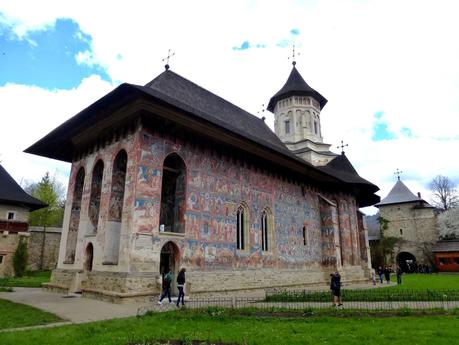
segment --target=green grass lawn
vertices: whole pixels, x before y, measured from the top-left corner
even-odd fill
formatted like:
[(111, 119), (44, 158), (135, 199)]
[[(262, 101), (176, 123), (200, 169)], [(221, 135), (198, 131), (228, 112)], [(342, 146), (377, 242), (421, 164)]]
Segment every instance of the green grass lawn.
[(51, 271), (39, 271), (35, 272), (27, 272), (25, 276), (21, 277), (0, 278), (0, 287), (41, 287), (41, 284), (50, 281)]
[[(0, 329), (14, 328), (21, 327), (44, 324), (61, 321), (61, 319), (55, 315), (26, 305), (14, 303), (9, 301), (0, 299)], [(2, 339), (2, 335), (0, 332), (0, 344), (3, 344)], [(28, 342), (25, 341), (24, 344)]]
[[(402, 284), (390, 288), (403, 289), (426, 290), (440, 290), (455, 289), (459, 289), (459, 274), (402, 274)], [(391, 281), (396, 283), (396, 277), (394, 274)]]
[(402, 317), (339, 317), (321, 316), (303, 317), (299, 315), (286, 317), (258, 316), (245, 316), (226, 313), (202, 311), (177, 311), (153, 314), (138, 318), (121, 319), (85, 324), (0, 334), (1, 345), (24, 344), (64, 344), (68, 345), (85, 344), (117, 344), (121, 345), (132, 344), (154, 344), (153, 339), (170, 339), (189, 340), (193, 339), (219, 341), (228, 343), (245, 344), (281, 345), (306, 344), (392, 344), (414, 344), (425, 345), (450, 344), (459, 337), (459, 327), (453, 327), (459, 324), (458, 315), (427, 316), (417, 317), (410, 316)]

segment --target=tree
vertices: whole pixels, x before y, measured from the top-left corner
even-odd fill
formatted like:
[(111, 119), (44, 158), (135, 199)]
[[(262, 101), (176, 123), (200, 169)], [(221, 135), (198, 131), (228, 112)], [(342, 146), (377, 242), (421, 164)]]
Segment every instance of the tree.
[(440, 208), (446, 211), (458, 204), (458, 195), (455, 183), (447, 177), (441, 175), (437, 175), (431, 182), (429, 186), (434, 196), (433, 203), (436, 207)]
[(27, 245), (27, 241), (24, 237), (20, 237), (20, 239), (17, 247), (14, 254), (13, 259), (13, 265), (15, 273), (15, 276), (22, 277), (24, 274), (26, 270), (28, 259)]
[(40, 265), (40, 270), (44, 270), (44, 262), (46, 239), (46, 228), (51, 226), (58, 227), (62, 226), (64, 211), (64, 206), (65, 202), (63, 197), (64, 193), (64, 187), (57, 181), (55, 177), (51, 178), (48, 171), (46, 172), (41, 181), (37, 183), (29, 185), (27, 188), (28, 192), (32, 194), (36, 198), (48, 204), (48, 206), (30, 213), (29, 221), (30, 225), (43, 227), (43, 233), (41, 246)]
[(378, 220), (380, 227), (380, 238), (371, 245), (371, 259), (373, 267), (384, 266), (389, 264), (393, 262), (394, 250), (395, 246), (403, 240), (398, 237), (388, 236), (385, 235), (385, 232), (388, 228), (389, 221), (381, 216), (379, 216)]
[(55, 177), (50, 177), (49, 172), (46, 172), (40, 182), (30, 184), (24, 188), (27, 192), (36, 198), (48, 204), (48, 207), (37, 210), (30, 213), (29, 224), (33, 226), (37, 226), (50, 227), (54, 226), (58, 227), (62, 226), (65, 200), (64, 199), (64, 189), (61, 183), (57, 181)]
[(451, 208), (444, 212), (438, 215), (437, 223), (439, 234), (440, 239), (446, 240), (459, 238), (459, 207), (454, 207), (456, 208)]

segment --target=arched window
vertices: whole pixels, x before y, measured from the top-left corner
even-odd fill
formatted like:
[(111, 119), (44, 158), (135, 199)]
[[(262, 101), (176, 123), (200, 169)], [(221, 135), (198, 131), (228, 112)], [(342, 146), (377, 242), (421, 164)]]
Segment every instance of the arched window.
[(97, 231), (99, 215), (100, 207), (100, 203), (102, 184), (104, 164), (102, 160), (99, 160), (96, 164), (93, 170), (90, 199), (89, 210), (89, 218), (93, 227), (93, 232)]
[(262, 251), (268, 251), (269, 245), (269, 232), (268, 215), (266, 210), (263, 210), (261, 216), (261, 231)]
[(308, 245), (307, 231), (305, 226), (304, 225), (302, 229), (303, 241), (303, 245), (306, 246)]
[(237, 249), (242, 250), (246, 249), (245, 248), (245, 211), (243, 206), (239, 206), (237, 210)]
[(164, 161), (162, 183), (160, 218), (160, 227), (162, 224), (164, 231), (180, 233), (184, 233), (185, 229), (184, 219), (185, 207), (186, 185), (186, 167), (184, 161), (177, 154), (173, 153), (168, 155)]
[(84, 184), (85, 172), (83, 168), (81, 167), (75, 177), (73, 197), (70, 216), (69, 229), (67, 234), (66, 251), (65, 259), (64, 263), (73, 263), (75, 259), (75, 255), (78, 233), (79, 223), (80, 219), (81, 203), (82, 197)]
[(116, 156), (113, 165), (111, 185), (111, 192), (110, 196), (108, 220), (105, 234), (104, 255), (104, 259), (103, 264), (118, 264), (121, 229), (122, 213), (123, 209), (127, 163), (127, 154), (125, 150), (120, 150)]
[(241, 203), (238, 207), (236, 213), (236, 230), (237, 236), (236, 240), (237, 244), (237, 250), (249, 250), (249, 230), (250, 226), (249, 219), (249, 214), (247, 205), (245, 203)]
[(125, 150), (121, 150), (117, 155), (114, 161), (113, 168), (111, 187), (111, 192), (109, 208), (109, 221), (114, 221), (121, 222), (121, 218), (122, 214), (125, 186), (126, 173), (127, 165), (127, 154)]

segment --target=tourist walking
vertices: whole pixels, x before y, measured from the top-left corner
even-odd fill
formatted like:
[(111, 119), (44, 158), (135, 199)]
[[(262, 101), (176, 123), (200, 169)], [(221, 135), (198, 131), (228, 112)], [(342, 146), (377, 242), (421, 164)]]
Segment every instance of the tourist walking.
[(162, 292), (162, 293), (158, 302), (158, 304), (162, 304), (162, 300), (167, 296), (170, 304), (172, 303), (170, 290), (171, 288), (171, 283), (173, 279), (173, 275), (171, 270), (169, 270), (169, 272), (163, 277)]
[(390, 275), (391, 271), (389, 267), (387, 266), (385, 266), (384, 270), (384, 274), (387, 284), (390, 284)]
[(397, 266), (396, 271), (397, 280), (397, 284), (400, 285), (402, 284), (402, 273), (403, 273), (401, 268), (399, 267), (401, 266)]
[(371, 275), (371, 277), (373, 285), (374, 287), (376, 284), (376, 275), (374, 270), (372, 270)]
[(180, 304), (180, 299), (182, 302), (182, 307), (185, 303), (184, 302), (185, 292), (184, 294), (185, 279), (185, 275), (186, 269), (184, 268), (182, 268), (179, 272), (177, 276), (177, 287), (179, 291), (179, 292), (176, 305), (177, 305), (178, 308)]
[(379, 277), (381, 285), (383, 282), (384, 271), (382, 267), (383, 266), (379, 266), (377, 270), (377, 273)]
[(343, 305), (342, 303), (340, 290), (341, 288), (341, 277), (338, 271), (334, 273), (330, 274), (331, 279), (330, 284), (330, 289), (332, 293), (333, 299), (333, 304), (335, 307), (339, 307)]

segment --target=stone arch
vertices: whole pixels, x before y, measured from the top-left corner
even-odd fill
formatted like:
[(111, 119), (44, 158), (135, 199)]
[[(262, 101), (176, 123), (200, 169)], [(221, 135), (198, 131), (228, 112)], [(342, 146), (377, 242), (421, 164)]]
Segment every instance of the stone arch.
[(85, 252), (84, 263), (83, 270), (87, 272), (91, 272), (93, 268), (94, 251), (93, 244), (90, 242), (89, 242), (86, 247)]
[(411, 273), (416, 271), (417, 261), (415, 255), (409, 252), (401, 252), (397, 254), (396, 259), (397, 263), (402, 270), (402, 271), (407, 273)]
[(120, 241), (121, 232), (122, 216), (124, 200), (125, 186), (128, 157), (126, 151), (123, 149), (117, 153), (113, 163), (110, 200), (109, 205), (109, 212), (105, 236), (104, 253), (104, 260), (103, 264), (117, 264), (118, 262)]
[(69, 227), (67, 235), (66, 250), (65, 259), (64, 263), (74, 263), (75, 259), (76, 246), (77, 242), (80, 217), (82, 196), (83, 192), (85, 175), (85, 171), (83, 167), (80, 167), (75, 177), (74, 185), (73, 198), (72, 202), (70, 218)]
[(90, 223), (93, 227), (91, 232), (97, 232), (99, 218), (100, 204), (102, 185), (103, 176), (104, 164), (100, 158), (95, 165), (93, 169), (90, 197), (89, 209), (88, 216), (89, 214)]
[(170, 153), (165, 159), (163, 165), (163, 169), (161, 195), (160, 224), (160, 231), (165, 231), (170, 232), (181, 233), (185, 233), (185, 225), (184, 218), (186, 203), (186, 166), (184, 160), (176, 153)]
[[(160, 259), (159, 272), (162, 278), (171, 270), (175, 278), (176, 277), (180, 268), (180, 250), (178, 246), (172, 241), (168, 241), (162, 246), (160, 254)], [(176, 292), (176, 281), (177, 280), (173, 279), (172, 284), (172, 292)]]

